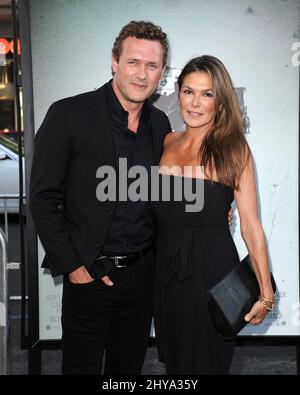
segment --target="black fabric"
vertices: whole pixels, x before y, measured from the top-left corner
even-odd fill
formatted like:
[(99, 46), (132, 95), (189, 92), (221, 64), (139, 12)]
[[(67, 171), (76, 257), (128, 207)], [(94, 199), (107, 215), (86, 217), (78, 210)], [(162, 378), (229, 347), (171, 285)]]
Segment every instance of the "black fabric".
[(99, 375), (101, 371), (102, 357), (105, 348), (106, 354), (104, 373), (111, 375), (125, 374), (130, 375), (140, 375), (149, 339), (153, 310), (154, 259), (153, 250), (149, 250), (149, 252), (133, 265), (123, 268), (114, 268), (110, 273), (110, 277), (114, 284), (112, 287), (106, 286), (100, 279), (87, 284), (72, 284), (66, 275), (63, 290), (62, 319), (63, 339), (62, 337), (63, 355), (62, 372), (66, 375)]
[[(247, 324), (244, 318), (258, 299), (259, 293), (259, 285), (252, 267), (250, 256), (248, 254), (240, 264), (236, 265), (225, 277), (208, 291), (209, 302), (209, 307), (213, 322), (218, 333), (225, 339), (234, 339), (236, 336)], [(276, 286), (272, 273), (271, 277), (274, 293), (276, 290)]]
[[(98, 202), (96, 195), (96, 190), (99, 183), (102, 179), (96, 177), (97, 170), (100, 166), (107, 165), (113, 166), (117, 171), (117, 160), (105, 95), (105, 85), (97, 90), (76, 96), (60, 100), (51, 105), (36, 135), (34, 156), (31, 175), (30, 200), (30, 206), (37, 232), (46, 251), (43, 267), (50, 268), (53, 276), (71, 272), (82, 265), (89, 269), (102, 250), (109, 230), (116, 206), (114, 201)], [(171, 130), (169, 122), (165, 114), (149, 104), (149, 114), (153, 144), (153, 164), (157, 166), (162, 150), (164, 135)]]
[(228, 374), (235, 342), (223, 340), (216, 331), (211, 320), (208, 304), (207, 291), (227, 274), (239, 261), (239, 257), (228, 227), (228, 214), (233, 198), (233, 190), (228, 187), (223, 187), (221, 183), (192, 179), (194, 186), (198, 183), (204, 183), (204, 206), (201, 212), (186, 212), (187, 200), (176, 201), (174, 192), (176, 187), (175, 182), (179, 177), (163, 175), (160, 179), (169, 179), (171, 186), (171, 202), (165, 202), (161, 199), (157, 202), (152, 202), (158, 228), (158, 234), (156, 244), (155, 322), (155, 326), (159, 353), (159, 358), (165, 362), (168, 374)]
[[(150, 173), (151, 166), (154, 162), (153, 155), (153, 147), (151, 125), (149, 114), (151, 111), (151, 106), (146, 102), (143, 107), (138, 129), (136, 133), (128, 129), (128, 112), (124, 110), (117, 98), (112, 88), (111, 83), (106, 85), (106, 96), (114, 143), (117, 159), (122, 158), (127, 158), (127, 170), (132, 167), (138, 165), (142, 166)], [(141, 249), (153, 243), (154, 233), (154, 223), (153, 216), (150, 205), (148, 201), (121, 201), (119, 200), (116, 207), (110, 230), (103, 248), (103, 254), (118, 255), (127, 254)], [(120, 180), (120, 184), (129, 186), (134, 182), (135, 178)]]
[[(125, 268), (114, 268), (108, 273), (115, 285), (108, 287), (99, 279), (87, 284), (70, 284), (67, 273), (71, 272), (83, 265), (97, 278), (99, 273), (94, 262), (101, 254), (111, 226), (117, 204), (114, 200), (102, 202), (97, 199), (97, 186), (107, 177), (98, 171), (101, 166), (111, 166), (118, 170), (118, 160), (105, 93), (105, 85), (96, 91), (61, 100), (51, 105), (41, 126), (36, 135), (34, 156), (31, 175), (30, 206), (37, 232), (46, 251), (46, 255), (42, 266), (50, 269), (53, 276), (65, 274), (62, 308), (63, 352), (63, 373), (68, 374), (100, 374), (102, 351), (106, 347), (106, 374), (139, 374), (144, 359), (149, 337), (152, 313), (153, 285), (153, 251), (142, 257), (139, 261)], [(165, 114), (149, 104), (148, 115), (152, 139), (153, 165), (157, 165), (162, 151), (164, 135), (170, 131), (170, 124)]]

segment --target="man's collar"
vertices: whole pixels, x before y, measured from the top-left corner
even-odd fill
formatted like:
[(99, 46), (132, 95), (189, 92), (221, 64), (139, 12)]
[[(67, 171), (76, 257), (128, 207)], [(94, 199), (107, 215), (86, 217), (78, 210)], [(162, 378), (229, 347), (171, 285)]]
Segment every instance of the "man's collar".
[(106, 85), (106, 94), (107, 104), (110, 110), (110, 111), (118, 113), (126, 113), (126, 111), (122, 106), (117, 97), (113, 89), (112, 84), (112, 80), (110, 80)]

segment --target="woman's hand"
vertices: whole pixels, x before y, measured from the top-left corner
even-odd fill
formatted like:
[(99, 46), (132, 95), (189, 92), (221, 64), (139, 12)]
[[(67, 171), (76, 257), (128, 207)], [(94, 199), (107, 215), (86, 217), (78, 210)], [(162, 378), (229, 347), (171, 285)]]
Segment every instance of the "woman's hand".
[(232, 208), (231, 208), (228, 213), (228, 224), (230, 228), (232, 224), (233, 224), (234, 214), (234, 213)]
[(267, 314), (269, 310), (266, 308), (260, 300), (258, 300), (252, 307), (250, 311), (250, 312), (247, 313), (244, 318), (247, 322), (254, 325), (258, 325), (263, 321)]

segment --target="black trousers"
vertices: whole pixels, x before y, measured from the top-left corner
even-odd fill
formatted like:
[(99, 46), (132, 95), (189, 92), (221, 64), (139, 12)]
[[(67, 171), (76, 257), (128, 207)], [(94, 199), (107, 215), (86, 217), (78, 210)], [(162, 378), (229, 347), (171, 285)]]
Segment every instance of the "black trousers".
[(124, 374), (137, 375), (141, 373), (149, 339), (153, 312), (154, 255), (151, 249), (147, 254), (135, 263), (125, 268), (115, 268), (108, 274), (114, 284), (110, 287), (105, 285), (100, 279), (87, 284), (72, 284), (66, 276), (64, 283), (62, 306), (62, 328), (63, 332), (62, 341), (63, 351), (62, 374), (68, 374), (81, 375), (85, 374), (100, 375), (104, 350), (106, 351), (104, 374), (111, 375)]

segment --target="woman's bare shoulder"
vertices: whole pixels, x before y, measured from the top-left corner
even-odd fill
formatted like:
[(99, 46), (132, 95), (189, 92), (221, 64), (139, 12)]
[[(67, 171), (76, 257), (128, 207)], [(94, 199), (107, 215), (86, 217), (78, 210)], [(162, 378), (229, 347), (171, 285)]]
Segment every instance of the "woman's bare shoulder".
[(165, 137), (164, 142), (164, 148), (178, 140), (181, 137), (182, 133), (183, 132), (175, 131), (171, 131), (173, 132), (169, 132)]

